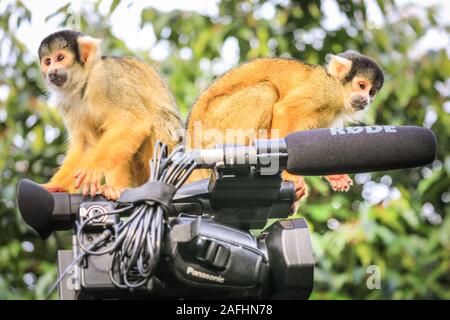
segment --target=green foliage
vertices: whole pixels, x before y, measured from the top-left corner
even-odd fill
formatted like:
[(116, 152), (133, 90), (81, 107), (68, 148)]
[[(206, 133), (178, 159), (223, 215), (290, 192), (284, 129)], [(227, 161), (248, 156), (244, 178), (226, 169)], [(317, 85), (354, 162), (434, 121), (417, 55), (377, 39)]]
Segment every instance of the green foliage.
[[(168, 43), (168, 58), (160, 63), (150, 60), (148, 52), (130, 51), (111, 31), (111, 15), (120, 5), (120, 1), (111, 1), (108, 14), (102, 16), (98, 10), (101, 0), (81, 12), (80, 22), (82, 31), (104, 39), (104, 52), (117, 55), (134, 55), (155, 65), (164, 74), (184, 117), (200, 92), (209, 85), (217, 74), (225, 71), (221, 63), (224, 53), (224, 44), (237, 43), (239, 51), (237, 64), (256, 57), (287, 56), (315, 63), (323, 63), (326, 53), (354, 49), (371, 56), (380, 62), (387, 76), (386, 83), (369, 114), (366, 124), (420, 125), (429, 124), (436, 134), (439, 144), (438, 162), (427, 168), (386, 172), (358, 177), (356, 184), (349, 193), (339, 194), (330, 191), (325, 181), (318, 177), (309, 177), (310, 195), (297, 214), (307, 217), (311, 230), (316, 263), (314, 299), (400, 299), (431, 298), (450, 299), (450, 156), (448, 152), (450, 139), (449, 90), (450, 61), (445, 50), (428, 52), (419, 58), (412, 59), (408, 54), (431, 26), (449, 35), (449, 26), (439, 26), (435, 20), (435, 8), (427, 8), (424, 19), (405, 14), (393, 2), (376, 1), (384, 17), (397, 17), (378, 28), (371, 24), (363, 1), (348, 2), (338, 1), (340, 11), (348, 20), (348, 24), (333, 30), (324, 29), (323, 1), (220, 1), (218, 17), (177, 10), (164, 13), (149, 7), (141, 12), (141, 27), (152, 26), (158, 43)], [(37, 64), (30, 57), (37, 57), (15, 36), (19, 26), (30, 21), (32, 14), (20, 1), (11, 1), (0, 17), (0, 47), (6, 59), (0, 59), (0, 93), (0, 101), (0, 299), (44, 299), (47, 290), (56, 276), (55, 261), (57, 248), (68, 247), (69, 233), (54, 235), (46, 242), (41, 241), (21, 220), (15, 206), (15, 191), (18, 180), (25, 177), (40, 182), (47, 181), (60, 161), (64, 151), (64, 128), (57, 110), (48, 106)], [(369, 290), (365, 282), (370, 275), (366, 270), (372, 264), (381, 270), (381, 289)], [(71, 17), (71, 7), (67, 5), (56, 10), (47, 20), (58, 19), (63, 27)], [(269, 19), (261, 17), (261, 8), (265, 6), (274, 7), (274, 16)], [(385, 198), (373, 199), (386, 191)], [(428, 120), (435, 115), (435, 122)]]

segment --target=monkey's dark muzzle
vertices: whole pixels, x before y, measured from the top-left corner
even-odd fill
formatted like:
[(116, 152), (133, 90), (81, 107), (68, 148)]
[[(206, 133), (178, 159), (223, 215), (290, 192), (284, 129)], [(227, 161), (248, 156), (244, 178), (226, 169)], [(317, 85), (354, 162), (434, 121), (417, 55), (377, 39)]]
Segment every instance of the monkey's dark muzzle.
[(63, 85), (67, 80), (67, 74), (65, 71), (59, 70), (54, 70), (48, 74), (49, 81), (53, 84), (59, 87)]
[(359, 95), (356, 95), (352, 97), (351, 102), (352, 107), (357, 110), (362, 110), (368, 106), (369, 102), (367, 98), (363, 96)]

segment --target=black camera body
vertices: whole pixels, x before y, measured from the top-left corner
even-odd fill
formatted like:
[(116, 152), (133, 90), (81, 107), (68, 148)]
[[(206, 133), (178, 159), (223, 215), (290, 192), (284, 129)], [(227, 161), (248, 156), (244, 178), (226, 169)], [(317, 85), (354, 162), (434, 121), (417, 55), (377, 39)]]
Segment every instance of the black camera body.
[(213, 218), (215, 222), (235, 227), (242, 230), (263, 229), (269, 219), (279, 219), (286, 218), (291, 212), (292, 206), (295, 201), (295, 190), (292, 182), (282, 180), (280, 174), (266, 175), (261, 175), (258, 169), (247, 167), (229, 169), (225, 168), (215, 169), (210, 179), (205, 179), (191, 183), (180, 188), (172, 199), (176, 212), (196, 215), (200, 213)]
[[(243, 298), (272, 298), (307, 299), (312, 291), (314, 263), (308, 227), (304, 218), (286, 219), (290, 212), (294, 199), (294, 185), (290, 182), (283, 182), (279, 175), (262, 176), (250, 169), (233, 173), (216, 170), (211, 178), (192, 183), (180, 188), (173, 198), (173, 207), (177, 214), (166, 227), (158, 267), (152, 279), (144, 286), (130, 291), (115, 287), (110, 277), (113, 256), (109, 254), (89, 255), (83, 258), (59, 284), (60, 299), (133, 298)], [(90, 220), (82, 237), (82, 245), (87, 246), (95, 241), (108, 228), (113, 232), (120, 218), (115, 214), (102, 216)], [(80, 202), (79, 213), (74, 216), (79, 225), (95, 215), (103, 214), (114, 209), (110, 202), (96, 198)], [(72, 250), (59, 250), (58, 255), (58, 266), (60, 275), (82, 250), (75, 236)], [(257, 236), (253, 236), (248, 229), (263, 228), (269, 219), (279, 219)], [(101, 245), (106, 248), (114, 243), (114, 236)]]
[[(276, 222), (259, 237), (254, 237), (248, 232), (217, 223), (209, 219), (187, 217), (171, 218), (171, 230), (166, 233), (160, 263), (154, 276), (145, 286), (131, 291), (117, 288), (111, 281), (109, 275), (113, 257), (109, 254), (87, 256), (59, 283), (60, 299), (135, 298), (218, 298), (272, 298), (307, 299), (312, 290), (314, 263), (307, 224), (303, 218)], [(58, 255), (58, 266), (60, 275), (80, 250), (75, 241), (73, 250), (59, 250)], [(92, 242), (101, 232), (86, 234), (85, 242)], [(301, 241), (295, 245), (292, 243)]]

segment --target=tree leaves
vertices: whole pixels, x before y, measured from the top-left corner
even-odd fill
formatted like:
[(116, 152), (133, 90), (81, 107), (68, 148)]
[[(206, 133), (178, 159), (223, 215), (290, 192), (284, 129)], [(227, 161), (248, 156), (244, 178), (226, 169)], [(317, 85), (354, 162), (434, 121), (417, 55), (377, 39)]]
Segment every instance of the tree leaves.
[[(319, 177), (306, 177), (311, 193), (296, 215), (306, 217), (312, 233), (312, 242), (316, 261), (314, 299), (336, 299), (361, 298), (376, 299), (435, 298), (450, 299), (450, 211), (449, 207), (450, 187), (450, 113), (443, 106), (449, 99), (450, 60), (446, 51), (441, 50), (416, 57), (412, 54), (418, 42), (430, 27), (449, 33), (449, 29), (438, 25), (431, 8), (424, 8), (426, 21), (405, 14), (391, 1), (375, 1), (387, 22), (379, 29), (367, 24), (367, 9), (364, 2), (337, 1), (339, 9), (348, 21), (332, 30), (323, 29), (324, 1), (296, 2), (274, 2), (275, 17), (271, 20), (256, 15), (268, 1), (220, 0), (218, 17), (177, 10), (164, 13), (150, 7), (141, 12), (141, 27), (151, 26), (157, 41), (166, 40), (170, 51), (167, 60), (155, 64), (149, 52), (133, 52), (126, 47), (126, 39), (119, 39), (112, 32), (109, 18), (113, 12), (127, 15), (119, 0), (110, 1), (109, 13), (102, 17), (98, 0), (89, 13), (82, 10), (80, 20), (82, 31), (103, 39), (104, 53), (116, 55), (134, 55), (156, 66), (165, 77), (184, 117), (200, 93), (223, 71), (223, 58), (232, 53), (223, 51), (225, 40), (234, 36), (239, 47), (237, 59), (239, 63), (261, 56), (287, 56), (322, 65), (326, 53), (354, 49), (370, 55), (381, 63), (387, 76), (386, 83), (368, 113), (367, 124), (423, 125), (425, 120), (436, 113), (436, 120), (431, 126), (439, 141), (438, 162), (427, 168), (372, 174), (369, 180), (355, 185), (349, 193), (339, 194), (331, 191), (326, 181)], [(5, 98), (0, 94), (0, 244), (0, 299), (23, 298), (45, 298), (46, 291), (56, 276), (55, 261), (57, 248), (69, 247), (70, 235), (66, 232), (43, 243), (20, 219), (15, 208), (15, 188), (21, 176), (45, 183), (57, 167), (65, 149), (65, 131), (57, 110), (48, 106), (36, 64), (23, 57), (30, 54), (13, 32), (32, 15), (21, 1), (15, 1), (0, 17), (0, 44), (11, 43), (11, 50), (5, 51), (10, 59), (0, 60), (0, 93), (7, 92)], [(381, 183), (384, 175), (391, 176), (388, 198), (372, 206), (363, 196), (364, 184), (371, 182)], [(381, 269), (381, 290), (370, 290), (366, 284), (370, 264)], [(50, 15), (46, 20), (66, 21), (70, 14), (68, 3)], [(22, 279), (26, 273), (36, 274), (36, 280), (30, 287)], [(31, 241), (35, 248), (33, 253), (26, 253), (21, 246), (24, 241)], [(429, 220), (423, 211), (433, 207), (436, 220)], [(61, 133), (50, 142), (48, 131), (57, 128)], [(179, 53), (184, 47), (193, 53), (187, 58)], [(20, 19), (13, 19), (13, 12), (20, 13)], [(28, 76), (34, 73), (38, 79)]]

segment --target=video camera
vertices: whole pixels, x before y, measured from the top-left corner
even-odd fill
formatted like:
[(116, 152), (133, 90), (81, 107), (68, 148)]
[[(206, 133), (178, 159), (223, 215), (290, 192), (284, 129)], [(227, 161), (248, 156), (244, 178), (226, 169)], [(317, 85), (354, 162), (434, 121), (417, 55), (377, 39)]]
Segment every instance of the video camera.
[[(72, 250), (58, 250), (59, 292), (61, 299), (136, 298), (270, 298), (307, 299), (312, 291), (314, 262), (307, 222), (302, 218), (288, 218), (295, 200), (295, 192), (293, 183), (282, 180), (280, 174), (283, 170), (300, 175), (321, 175), (364, 172), (414, 167), (428, 164), (436, 158), (436, 138), (429, 129), (407, 126), (375, 126), (338, 129), (320, 129), (293, 133), (284, 139), (256, 140), (252, 146), (226, 145), (210, 149), (186, 151), (181, 146), (168, 155), (165, 145), (156, 145), (151, 165), (151, 178), (145, 185), (125, 191), (117, 202), (108, 201), (99, 195), (93, 198), (64, 193), (50, 193), (34, 182), (25, 179), (20, 182), (18, 190), (18, 203), (23, 219), (45, 239), (54, 231), (74, 229)], [(213, 169), (212, 178), (185, 184), (191, 172), (198, 168)], [(277, 220), (257, 236), (252, 235), (250, 229), (263, 229), (271, 218)]]

